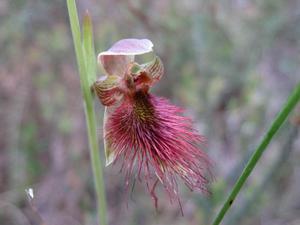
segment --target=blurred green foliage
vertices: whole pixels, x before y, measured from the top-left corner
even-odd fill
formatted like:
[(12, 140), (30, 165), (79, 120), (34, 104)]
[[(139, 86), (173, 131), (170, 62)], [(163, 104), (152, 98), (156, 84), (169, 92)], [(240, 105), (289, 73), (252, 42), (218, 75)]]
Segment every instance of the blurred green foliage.
[[(186, 113), (194, 118), (196, 127), (208, 140), (207, 150), (214, 163), (215, 180), (212, 184), (210, 197), (196, 193), (190, 193), (181, 183), (180, 186), (185, 217), (181, 218), (177, 204), (171, 205), (163, 192), (159, 191), (159, 209), (157, 214), (148, 195), (138, 181), (126, 205), (123, 178), (117, 166), (105, 168), (109, 213), (109, 224), (208, 224), (216, 213), (256, 145), (293, 87), (300, 79), (299, 71), (300, 59), (300, 5), (298, 0), (246, 0), (180, 1), (164, 0), (147, 1), (143, 0), (109, 1), (79, 0), (78, 7), (82, 17), (87, 8), (92, 14), (97, 52), (103, 51), (119, 39), (131, 37), (151, 39), (155, 46), (155, 50), (164, 63), (166, 70), (163, 80), (151, 91), (155, 94), (170, 98), (173, 102), (186, 108)], [(28, 224), (19, 213), (24, 214), (33, 225), (40, 215), (47, 224), (95, 224), (96, 213), (82, 102), (65, 2), (60, 0), (5, 0), (0, 3), (0, 123), (0, 224)], [(299, 177), (300, 142), (296, 123), (286, 125), (248, 181), (245, 190), (235, 203), (224, 224), (299, 224)], [(24, 188), (33, 187), (36, 194), (34, 211), (26, 199)], [(97, 113), (99, 138), (102, 134), (102, 106), (98, 104)], [(252, 193), (258, 193), (255, 200)], [(100, 67), (97, 74), (103, 73)]]

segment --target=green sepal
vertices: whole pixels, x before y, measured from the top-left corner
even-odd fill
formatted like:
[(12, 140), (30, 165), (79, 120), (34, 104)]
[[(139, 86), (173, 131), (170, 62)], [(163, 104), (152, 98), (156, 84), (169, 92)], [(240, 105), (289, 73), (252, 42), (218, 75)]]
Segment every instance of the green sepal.
[(163, 75), (164, 71), (164, 67), (162, 62), (160, 58), (157, 56), (155, 56), (154, 60), (151, 61), (151, 62), (141, 65), (143, 69), (151, 79), (153, 79), (154, 82), (159, 81)]
[(98, 97), (102, 104), (106, 106), (108, 106), (112, 105), (116, 102), (122, 98), (122, 94), (119, 89), (120, 81), (120, 77), (113, 75), (109, 75), (111, 76), (106, 76), (102, 77), (95, 82), (94, 83), (92, 87), (92, 89)]

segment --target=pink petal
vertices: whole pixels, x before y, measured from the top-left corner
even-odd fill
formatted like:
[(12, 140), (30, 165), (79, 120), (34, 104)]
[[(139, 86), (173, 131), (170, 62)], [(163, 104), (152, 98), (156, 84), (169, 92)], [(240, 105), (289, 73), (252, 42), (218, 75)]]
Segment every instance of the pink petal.
[(116, 55), (101, 55), (100, 56), (101, 52), (98, 57), (98, 61), (103, 67), (103, 68), (107, 74), (108, 75), (114, 75), (122, 77), (125, 73), (128, 67), (128, 64), (134, 60), (134, 56)]
[(102, 64), (103, 67), (108, 75), (112, 75), (123, 76), (127, 69), (128, 64), (134, 60), (134, 56), (147, 53), (153, 51), (153, 45), (151, 41), (147, 39), (124, 39), (115, 43), (111, 48), (106, 51), (102, 52), (98, 55), (98, 62)]
[(153, 51), (153, 44), (150, 40), (146, 39), (123, 39), (117, 42), (108, 50), (99, 54), (100, 56), (111, 55), (131, 55), (131, 56), (143, 54)]

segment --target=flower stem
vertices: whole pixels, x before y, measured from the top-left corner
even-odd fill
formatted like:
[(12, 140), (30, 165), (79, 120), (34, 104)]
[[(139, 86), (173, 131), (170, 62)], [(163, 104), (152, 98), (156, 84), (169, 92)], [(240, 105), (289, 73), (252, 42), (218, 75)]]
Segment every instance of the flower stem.
[(75, 50), (79, 72), (80, 78), (80, 82), (83, 95), (85, 114), (87, 126), (88, 137), (91, 161), (95, 185), (97, 199), (98, 209), (98, 219), (101, 225), (107, 225), (107, 221), (106, 214), (107, 216), (105, 191), (102, 167), (100, 156), (98, 143), (96, 129), (96, 122), (94, 109), (93, 102), (93, 97), (90, 88), (91, 79), (94, 79), (95, 73), (90, 71), (96, 71), (95, 65), (93, 56), (94, 50), (89, 48), (94, 45), (90, 42), (92, 42), (92, 34), (91, 21), (88, 20), (84, 25), (84, 30), (83, 41), (82, 41), (79, 22), (78, 18), (76, 5), (75, 0), (67, 0), (67, 4), (69, 15), (71, 28)]
[(260, 158), (268, 145), (284, 122), (288, 116), (291, 111), (295, 108), (300, 99), (300, 83), (298, 83), (282, 109), (273, 122), (271, 126), (256, 149), (248, 162), (239, 178), (235, 184), (231, 192), (227, 198), (221, 209), (214, 220), (213, 225), (219, 225), (238, 194)]

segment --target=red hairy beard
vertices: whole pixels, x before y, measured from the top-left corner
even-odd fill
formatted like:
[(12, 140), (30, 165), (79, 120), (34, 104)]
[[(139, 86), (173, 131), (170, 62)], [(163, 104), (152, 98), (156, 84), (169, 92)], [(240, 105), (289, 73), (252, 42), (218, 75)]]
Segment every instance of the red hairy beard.
[(183, 109), (171, 104), (167, 99), (161, 98), (141, 91), (135, 93), (130, 97), (125, 97), (120, 105), (115, 108), (108, 118), (106, 125), (106, 139), (110, 146), (115, 151), (116, 159), (115, 161), (122, 160), (122, 169), (126, 174), (126, 187), (127, 189), (133, 177), (137, 177), (142, 183), (144, 180), (157, 209), (157, 198), (154, 192), (159, 180), (169, 196), (171, 201), (176, 200), (180, 203), (178, 192), (177, 177), (180, 177), (191, 190), (195, 190), (207, 192), (209, 168), (210, 164), (207, 155), (200, 149), (200, 145), (205, 142), (205, 138), (197, 133), (192, 124), (192, 120), (186, 117), (182, 116)]

